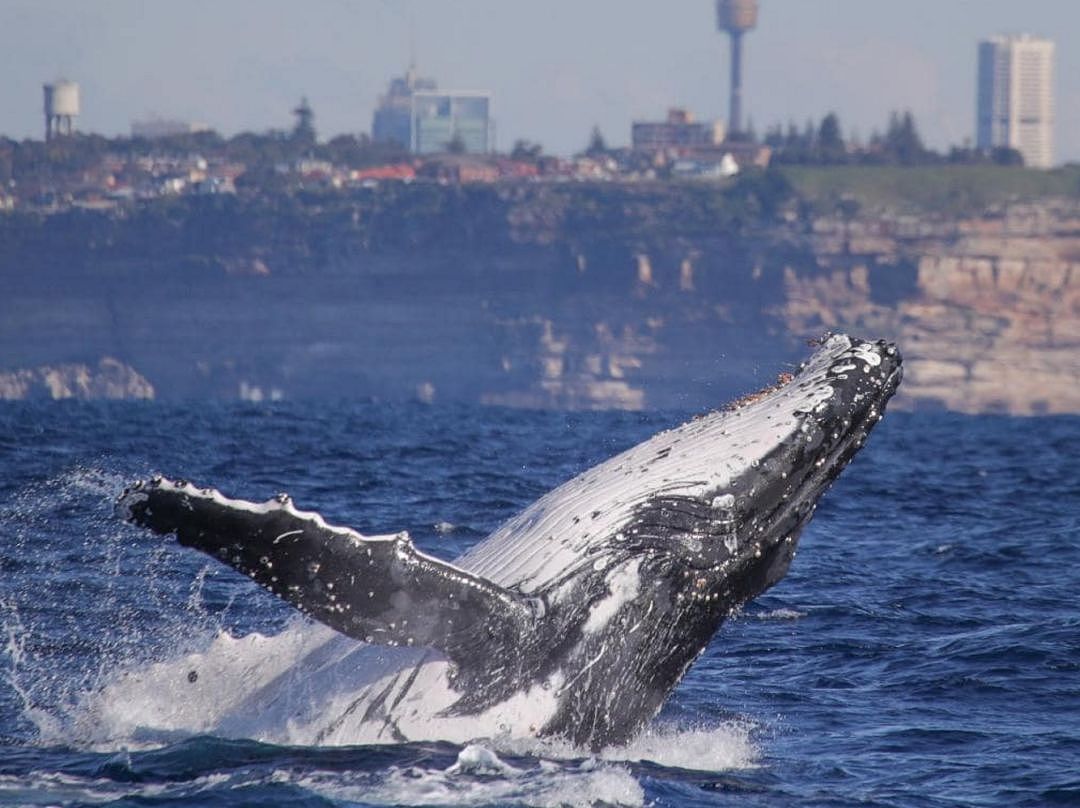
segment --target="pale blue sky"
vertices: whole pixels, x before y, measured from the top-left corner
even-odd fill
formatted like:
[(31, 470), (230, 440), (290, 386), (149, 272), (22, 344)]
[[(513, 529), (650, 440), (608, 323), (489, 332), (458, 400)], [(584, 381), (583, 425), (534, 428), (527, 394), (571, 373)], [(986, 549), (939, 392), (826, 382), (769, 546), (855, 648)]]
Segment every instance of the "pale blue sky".
[[(314, 109), (320, 137), (369, 130), (374, 103), (391, 77), (402, 72), (414, 52), (421, 71), (446, 88), (493, 90), (498, 144), (505, 149), (519, 136), (539, 141), (554, 154), (582, 149), (595, 123), (613, 145), (628, 142), (631, 120), (662, 117), (668, 105), (685, 105), (704, 119), (726, 115), (727, 40), (716, 32), (712, 0), (549, 0), (545, 4), (506, 0), (187, 0), (0, 0), (0, 46), (4, 77), (0, 82), (0, 134), (41, 137), (41, 83), (62, 75), (81, 82), (83, 99), (80, 129), (108, 134), (128, 133), (131, 119), (154, 115), (204, 121), (224, 133), (291, 126), (290, 108), (306, 93)], [(1057, 41), (1057, 160), (1080, 160), (1080, 0), (761, 0), (760, 25), (746, 40), (745, 107), (759, 132), (772, 122), (816, 118), (832, 109), (864, 138), (884, 124), (891, 109), (912, 108), (926, 140), (938, 148), (973, 136), (976, 42), (993, 33), (1028, 31)]]

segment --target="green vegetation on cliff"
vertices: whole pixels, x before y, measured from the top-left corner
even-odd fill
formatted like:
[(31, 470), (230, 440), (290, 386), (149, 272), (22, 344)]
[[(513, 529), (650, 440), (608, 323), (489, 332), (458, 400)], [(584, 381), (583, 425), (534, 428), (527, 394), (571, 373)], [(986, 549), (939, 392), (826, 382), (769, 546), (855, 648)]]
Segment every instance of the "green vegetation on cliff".
[(853, 208), (876, 212), (929, 213), (961, 216), (981, 213), (990, 208), (1008, 203), (1044, 200), (1048, 198), (1080, 199), (1080, 165), (1047, 171), (1011, 166), (980, 165), (890, 166), (788, 166), (778, 169), (790, 182), (797, 194), (818, 214)]
[(584, 240), (611, 239), (644, 243), (708, 235), (743, 233), (775, 221), (792, 201), (791, 186), (779, 172), (753, 172), (727, 183), (557, 183), (444, 185), (433, 183), (387, 183), (374, 188), (279, 193), (162, 197), (107, 214), (74, 209), (50, 214), (17, 212), (0, 217), (0, 265), (13, 268), (78, 270), (126, 264), (143, 272), (157, 267), (260, 272), (254, 261), (263, 261), (275, 271), (304, 272), (341, 264), (363, 254), (429, 249), (473, 251), (485, 255), (520, 244), (574, 244)]

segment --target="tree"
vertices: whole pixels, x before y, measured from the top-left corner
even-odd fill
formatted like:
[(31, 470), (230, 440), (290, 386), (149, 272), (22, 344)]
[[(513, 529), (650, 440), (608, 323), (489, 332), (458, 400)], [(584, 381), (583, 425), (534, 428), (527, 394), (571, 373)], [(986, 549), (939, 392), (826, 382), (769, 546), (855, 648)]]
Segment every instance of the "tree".
[(460, 134), (455, 131), (453, 136), (450, 141), (446, 144), (446, 150), (448, 154), (460, 155), (466, 153), (466, 145)]
[(831, 111), (823, 118), (818, 130), (816, 139), (817, 150), (820, 161), (824, 163), (837, 163), (843, 161), (846, 153), (846, 146), (842, 136), (838, 116)]
[(763, 141), (764, 144), (774, 150), (778, 150), (784, 147), (784, 135), (782, 125), (776, 124), (767, 128)]
[(1024, 166), (1024, 159), (1020, 151), (1011, 147), (1003, 146), (992, 149), (990, 157), (993, 163), (1002, 166)]
[(510, 155), (512, 159), (525, 162), (536, 162), (542, 157), (543, 149), (539, 143), (532, 142), (522, 139), (515, 141)]
[(609, 151), (606, 142), (597, 124), (592, 130), (589, 143), (586, 149), (585, 154), (590, 157), (599, 157), (604, 155)]
[(747, 124), (744, 131), (740, 135), (740, 139), (745, 142), (752, 143), (758, 143), (758, 135), (752, 118), (748, 118)]
[(909, 109), (901, 114), (895, 111), (891, 113), (889, 125), (884, 138), (884, 147), (887, 154), (893, 161), (905, 165), (912, 165), (926, 160), (927, 151), (921, 140), (912, 114)]
[(724, 194), (725, 198), (741, 210), (742, 214), (751, 217), (776, 218), (784, 207), (795, 195), (794, 188), (785, 174), (778, 170), (770, 168), (764, 171), (756, 170), (740, 173), (736, 181)]
[(242, 132), (232, 137), (225, 145), (225, 153), (228, 159), (245, 164), (249, 170), (256, 166), (263, 165), (272, 169), (278, 164), (290, 162), (295, 157), (296, 145), (284, 131), (272, 130), (264, 133)]
[(794, 121), (789, 121), (784, 140), (784, 148), (792, 150), (803, 148), (809, 144), (804, 144), (797, 127)]
[(374, 142), (367, 134), (355, 135), (342, 133), (316, 149), (316, 155), (337, 165), (343, 165), (352, 168), (361, 168), (369, 166), (407, 161), (410, 157), (408, 150), (401, 146), (395, 141)]

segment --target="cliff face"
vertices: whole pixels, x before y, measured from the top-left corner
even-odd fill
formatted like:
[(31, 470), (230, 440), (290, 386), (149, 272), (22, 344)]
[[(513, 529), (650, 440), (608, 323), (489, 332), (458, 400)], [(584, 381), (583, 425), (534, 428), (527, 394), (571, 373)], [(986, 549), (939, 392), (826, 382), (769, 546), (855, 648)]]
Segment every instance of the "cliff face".
[(950, 222), (903, 219), (848, 221), (832, 219), (818, 222), (810, 239), (818, 266), (813, 269), (788, 267), (785, 274), (786, 300), (778, 310), (792, 334), (811, 334), (826, 328), (892, 335), (903, 346), (906, 358), (905, 382), (896, 405), (910, 408), (941, 407), (962, 412), (1057, 413), (1080, 411), (1080, 211), (1073, 205), (1017, 205), (993, 215)]
[[(769, 384), (806, 354), (805, 340), (832, 329), (898, 340), (906, 356), (907, 375), (896, 405), (976, 412), (1080, 412), (1080, 208), (1062, 202), (1016, 205), (969, 217), (862, 215), (808, 219), (769, 209), (769, 184), (760, 182), (748, 190), (693, 187), (517, 187), (481, 193), (425, 187), (383, 209), (368, 199), (291, 200), (288, 210), (171, 209), (126, 222), (75, 217), (37, 223), (23, 230), (4, 224), (12, 238), (0, 246), (0, 369), (66, 365), (64, 372), (28, 371), (0, 375), (0, 395), (213, 397), (240, 398), (368, 397), (383, 400), (470, 401), (512, 406), (574, 408), (708, 407)], [(112, 355), (144, 375), (122, 378), (94, 361)]]

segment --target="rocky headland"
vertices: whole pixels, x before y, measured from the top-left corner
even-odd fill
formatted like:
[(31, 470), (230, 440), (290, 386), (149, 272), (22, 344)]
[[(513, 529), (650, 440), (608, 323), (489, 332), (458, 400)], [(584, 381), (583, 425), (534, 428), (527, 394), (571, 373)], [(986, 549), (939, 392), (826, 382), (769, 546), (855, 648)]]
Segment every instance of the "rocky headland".
[[(963, 204), (942, 206), (811, 190), (772, 171), (726, 185), (670, 183), (395, 187), (355, 193), (293, 195), (285, 199), (196, 199), (106, 216), (81, 211), (46, 217), (0, 216), (0, 275), (7, 288), (0, 309), (0, 396), (41, 395), (252, 398), (359, 397), (565, 408), (701, 408), (769, 383), (805, 353), (804, 341), (832, 329), (897, 339), (905, 353), (907, 375), (896, 406), (1021, 414), (1080, 412), (1080, 205), (1069, 194), (966, 196)], [(133, 369), (126, 376), (96, 363), (104, 355)]]

